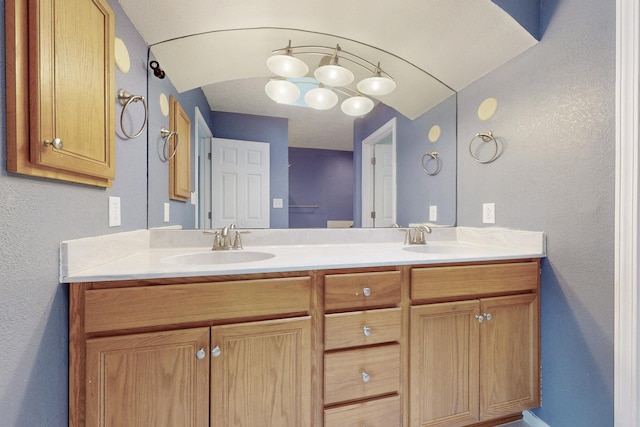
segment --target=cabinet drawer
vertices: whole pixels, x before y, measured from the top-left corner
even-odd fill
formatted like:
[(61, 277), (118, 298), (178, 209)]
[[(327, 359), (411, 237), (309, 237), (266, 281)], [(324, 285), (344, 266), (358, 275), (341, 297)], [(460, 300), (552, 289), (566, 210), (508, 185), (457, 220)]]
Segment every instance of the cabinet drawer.
[(390, 309), (384, 309), (332, 314), (325, 315), (325, 350), (353, 347), (397, 341), (401, 339), (401, 312), (399, 307)]
[(85, 293), (85, 332), (108, 331), (137, 328), (232, 319), (242, 319), (287, 314), (307, 314), (310, 308), (310, 277), (299, 277), (225, 282), (146, 286), (138, 287), (88, 290)]
[(395, 344), (382, 346), (343, 351), (325, 354), (325, 404), (328, 405), (340, 402), (354, 400), (391, 393), (399, 392), (400, 382), (400, 344)]
[(341, 407), (328, 409), (324, 411), (325, 417), (324, 427), (401, 427), (401, 405), (399, 395), (387, 398), (379, 399)]
[(411, 300), (434, 300), (467, 296), (484, 295), (530, 291), (538, 290), (539, 278), (539, 268), (537, 262), (523, 262), (523, 263), (444, 267), (422, 268), (416, 268), (412, 270)]
[(387, 272), (378, 272), (332, 275), (325, 276), (325, 309), (329, 311), (344, 309), (356, 309), (398, 304), (400, 300), (400, 289), (401, 275), (400, 271), (389, 271)]

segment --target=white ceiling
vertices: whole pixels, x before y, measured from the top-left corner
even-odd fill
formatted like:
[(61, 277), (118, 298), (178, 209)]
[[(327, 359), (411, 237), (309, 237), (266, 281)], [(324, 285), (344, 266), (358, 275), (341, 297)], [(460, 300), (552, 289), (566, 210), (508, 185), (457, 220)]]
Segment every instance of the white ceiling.
[[(353, 138), (353, 119), (343, 114), (338, 106), (329, 111), (317, 111), (300, 107), (274, 104), (264, 93), (264, 85), (272, 75), (264, 63), (273, 50), (284, 47), (290, 39), (293, 45), (337, 45), (374, 63), (381, 61), (381, 67), (393, 77), (397, 84), (396, 92), (378, 99), (411, 119), (415, 119), (452, 94), (452, 89), (457, 91), (534, 45), (537, 41), (509, 15), (489, 0), (399, 0), (386, 2), (367, 0), (295, 0), (251, 0), (235, 1), (209, 0), (118, 0), (179, 92), (201, 87), (212, 110), (245, 113), (289, 118), (289, 145), (351, 150)], [(342, 62), (360, 78), (367, 76), (365, 71)], [(317, 66), (318, 56), (305, 58), (312, 70)]]

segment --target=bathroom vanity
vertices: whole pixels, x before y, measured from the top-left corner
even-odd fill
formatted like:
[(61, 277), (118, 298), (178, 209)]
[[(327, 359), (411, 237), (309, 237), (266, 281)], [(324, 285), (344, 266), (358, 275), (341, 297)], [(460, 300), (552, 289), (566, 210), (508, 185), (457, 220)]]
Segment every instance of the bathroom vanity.
[(89, 260), (86, 250), (62, 243), (62, 280), (70, 284), (70, 426), (134, 425), (139, 426), (194, 426), (391, 427), (495, 425), (521, 417), (521, 411), (540, 405), (539, 332), (540, 258), (544, 256), (544, 235), (535, 235), (533, 245), (519, 248), (469, 244), (460, 238), (461, 230), (452, 229), (442, 233), (447, 242), (430, 241), (422, 250), (410, 251), (400, 243), (380, 242), (264, 245), (244, 251), (269, 251), (273, 258), (232, 264), (176, 264), (176, 256), (204, 251), (193, 247), (151, 247), (74, 273), (72, 265), (80, 252)]

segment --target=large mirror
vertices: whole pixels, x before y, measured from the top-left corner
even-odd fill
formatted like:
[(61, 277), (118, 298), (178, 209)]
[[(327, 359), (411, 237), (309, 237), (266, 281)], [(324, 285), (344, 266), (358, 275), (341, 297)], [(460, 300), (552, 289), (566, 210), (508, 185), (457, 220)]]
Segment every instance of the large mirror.
[[(515, 34), (501, 29), (514, 27), (514, 20), (492, 3), (456, 1), (395, 5), (393, 14), (362, 1), (353, 2), (359, 19), (332, 13), (332, 6), (306, 12), (284, 0), (266, 6), (257, 0), (241, 10), (232, 3), (213, 7), (206, 1), (196, 1), (187, 8), (169, 0), (156, 1), (118, 0), (150, 47), (149, 61), (163, 69), (167, 77), (160, 79), (148, 68), (149, 131), (148, 188), (148, 227), (179, 226), (186, 228), (214, 226), (208, 214), (216, 196), (208, 200), (213, 174), (206, 167), (212, 138), (262, 142), (270, 144), (269, 228), (347, 226), (383, 226), (427, 222), (449, 225), (456, 223), (456, 91), (531, 45), (530, 35), (521, 37), (521, 26)], [(265, 84), (276, 77), (266, 66), (266, 59), (277, 49), (285, 48), (290, 39), (294, 46), (334, 46), (380, 66), (398, 85), (392, 94), (374, 97), (375, 107), (368, 114), (356, 118), (343, 114), (339, 105), (327, 111), (275, 103), (265, 93)], [(192, 118), (192, 177), (194, 196), (186, 202), (168, 200), (168, 167), (159, 155), (165, 144), (157, 130), (167, 123), (163, 102), (173, 95)], [(300, 54), (312, 73), (324, 57)], [(371, 172), (370, 152), (377, 152), (376, 170), (388, 170), (379, 180)], [(370, 71), (343, 62), (356, 76), (356, 80), (372, 75)], [(493, 33), (472, 23), (482, 17), (493, 24)], [(377, 208), (362, 203), (372, 199), (388, 201)], [(484, 40), (469, 51), (470, 40)], [(370, 138), (377, 133), (385, 134), (373, 144)]]

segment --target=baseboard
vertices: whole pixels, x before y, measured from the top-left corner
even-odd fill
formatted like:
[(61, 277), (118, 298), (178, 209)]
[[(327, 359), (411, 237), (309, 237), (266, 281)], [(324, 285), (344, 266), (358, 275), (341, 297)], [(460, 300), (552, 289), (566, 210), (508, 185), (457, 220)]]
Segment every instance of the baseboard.
[(549, 425), (539, 418), (535, 416), (532, 412), (528, 411), (524, 411), (523, 414), (523, 420), (531, 427), (550, 427)]

